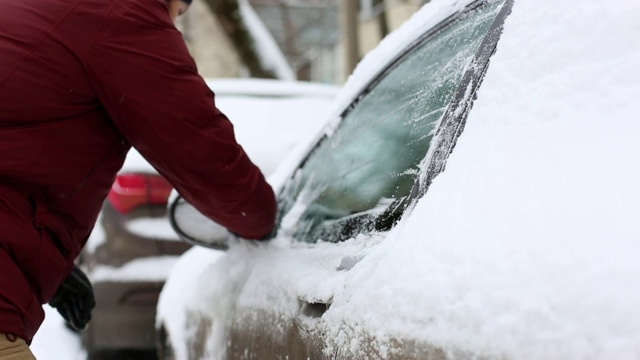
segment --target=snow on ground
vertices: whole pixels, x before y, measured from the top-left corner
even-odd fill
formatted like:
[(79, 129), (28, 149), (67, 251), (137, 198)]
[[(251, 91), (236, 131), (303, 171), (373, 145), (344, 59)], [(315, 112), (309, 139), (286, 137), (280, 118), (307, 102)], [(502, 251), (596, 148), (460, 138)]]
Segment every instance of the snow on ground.
[(119, 267), (115, 267), (103, 265), (96, 266), (89, 274), (89, 278), (93, 283), (110, 281), (117, 282), (154, 281), (162, 281), (166, 279), (177, 261), (179, 256), (156, 256), (134, 259)]
[(86, 355), (81, 347), (79, 336), (66, 328), (62, 318), (55, 309), (45, 305), (44, 307), (46, 315), (45, 321), (34, 338), (30, 348), (38, 360), (85, 360)]

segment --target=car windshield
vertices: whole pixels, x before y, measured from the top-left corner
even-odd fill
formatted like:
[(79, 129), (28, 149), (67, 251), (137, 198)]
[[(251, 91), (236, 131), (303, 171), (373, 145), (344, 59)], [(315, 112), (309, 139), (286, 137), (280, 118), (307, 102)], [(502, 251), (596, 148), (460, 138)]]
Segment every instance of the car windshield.
[(325, 137), (308, 158), (285, 190), (282, 202), (285, 215), (282, 225), (301, 241), (338, 241), (344, 239), (345, 227), (359, 226), (346, 220), (364, 216), (374, 217), (395, 200), (408, 196), (420, 172), (420, 163), (425, 158), (436, 129), (449, 106), (465, 72), (504, 1), (496, 1), (461, 14), (430, 36), (388, 70), (345, 115), (338, 129), (331, 136)]

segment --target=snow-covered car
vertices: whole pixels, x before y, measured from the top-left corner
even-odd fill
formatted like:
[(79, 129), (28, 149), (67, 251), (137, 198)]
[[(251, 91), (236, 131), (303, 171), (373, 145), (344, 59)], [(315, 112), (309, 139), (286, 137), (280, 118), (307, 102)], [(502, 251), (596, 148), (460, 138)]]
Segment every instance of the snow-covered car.
[[(165, 279), (178, 256), (188, 249), (188, 245), (180, 241), (170, 227), (166, 214), (167, 199), (173, 188), (136, 150), (132, 148), (104, 204), (100, 219), (80, 259), (93, 283), (97, 304), (88, 330), (83, 333), (84, 346), (91, 352), (114, 349), (155, 349), (155, 312), (157, 299)], [(335, 86), (304, 82), (250, 79), (219, 79), (207, 81), (216, 94), (216, 104), (233, 122), (237, 140), (265, 174), (270, 174), (300, 140), (313, 135), (322, 127), (328, 116), (328, 107), (334, 99), (337, 91)], [(265, 133), (273, 134), (266, 138)]]
[[(306, 148), (300, 147), (269, 180), (278, 191), (279, 212), (276, 237), (266, 243), (230, 238), (227, 252), (195, 247), (184, 254), (170, 275), (158, 302), (158, 325), (162, 359), (637, 359), (640, 354), (640, 292), (635, 284), (640, 276), (640, 245), (637, 219), (640, 200), (640, 125), (637, 108), (640, 95), (640, 3), (634, 1), (522, 0), (433, 0), (364, 58), (341, 92), (328, 126)], [(211, 223), (185, 222), (176, 210), (174, 220), (180, 232), (192, 234)]]

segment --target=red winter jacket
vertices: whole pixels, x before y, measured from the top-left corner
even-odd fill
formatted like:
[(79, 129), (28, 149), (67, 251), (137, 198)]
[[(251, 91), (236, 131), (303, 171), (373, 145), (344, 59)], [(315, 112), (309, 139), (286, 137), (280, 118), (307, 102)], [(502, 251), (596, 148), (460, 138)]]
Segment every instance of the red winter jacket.
[(102, 204), (130, 146), (134, 147), (190, 201), (204, 213), (231, 230), (247, 238), (261, 238), (272, 231), (276, 206), (273, 192), (261, 173), (235, 141), (232, 124), (214, 105), (214, 96), (199, 75), (180, 34), (169, 20), (165, 0), (0, 0), (0, 333), (12, 333), (30, 341), (44, 318), (41, 304), (47, 302), (66, 275), (93, 227)]

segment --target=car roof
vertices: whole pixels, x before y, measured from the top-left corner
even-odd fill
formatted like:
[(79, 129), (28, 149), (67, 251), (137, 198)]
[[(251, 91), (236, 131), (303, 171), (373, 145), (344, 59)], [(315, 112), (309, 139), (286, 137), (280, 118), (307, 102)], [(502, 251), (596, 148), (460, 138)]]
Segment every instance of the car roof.
[(268, 97), (305, 96), (325, 97), (334, 98), (339, 91), (339, 87), (335, 85), (301, 81), (291, 81), (268, 79), (246, 78), (217, 78), (215, 79), (206, 79), (207, 85), (215, 92), (217, 96), (252, 96), (257, 97), (261, 96)]

